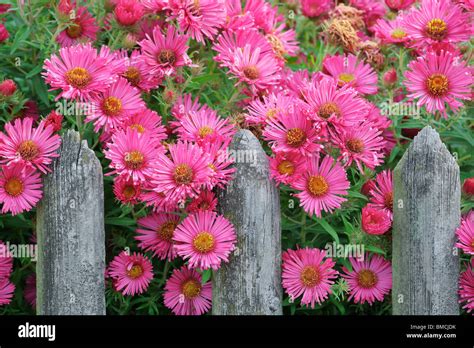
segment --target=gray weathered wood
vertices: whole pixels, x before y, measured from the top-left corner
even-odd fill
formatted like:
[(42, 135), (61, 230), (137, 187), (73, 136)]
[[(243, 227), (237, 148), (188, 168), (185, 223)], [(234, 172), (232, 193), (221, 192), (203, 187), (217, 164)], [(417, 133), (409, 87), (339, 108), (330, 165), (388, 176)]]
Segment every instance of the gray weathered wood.
[(249, 130), (241, 130), (235, 135), (229, 154), (235, 155), (237, 172), (226, 190), (219, 193), (219, 210), (235, 225), (238, 241), (236, 251), (231, 255), (229, 264), (225, 264), (214, 274), (213, 289), (213, 314), (222, 315), (255, 315), (260, 314), (275, 315), (282, 314), (281, 261), (281, 240), (279, 192), (269, 177), (269, 166), (267, 157), (256, 137)]
[(403, 315), (459, 315), (458, 297), (457, 293), (459, 269), (459, 260), (454, 248), (455, 240), (455, 230), (460, 222), (460, 185), (459, 168), (455, 160), (441, 141), (437, 131), (427, 126), (416, 136), (394, 171), (394, 210), (393, 233), (393, 313)]
[(68, 131), (63, 138), (59, 157), (53, 165), (53, 172), (46, 176), (44, 182), (44, 197), (38, 207), (37, 214), (37, 235), (38, 249), (37, 272), (37, 313), (49, 315), (80, 315), (105, 314), (105, 286), (104, 282), (105, 254), (103, 179), (102, 168), (93, 151), (88, 148), (86, 140), (81, 143), (78, 132)]

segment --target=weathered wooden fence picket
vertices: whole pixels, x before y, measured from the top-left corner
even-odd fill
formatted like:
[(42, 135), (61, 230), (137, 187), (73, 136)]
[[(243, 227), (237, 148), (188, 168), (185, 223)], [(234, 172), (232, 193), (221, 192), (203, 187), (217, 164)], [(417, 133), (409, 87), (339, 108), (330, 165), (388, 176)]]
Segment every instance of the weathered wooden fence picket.
[[(454, 247), (455, 231), (460, 219), (460, 187), (459, 168), (434, 130), (427, 126), (415, 138), (394, 171), (393, 279), (393, 314), (459, 314), (457, 291), (459, 263)], [(54, 163), (53, 172), (45, 178), (44, 197), (38, 209), (37, 310), (38, 314), (105, 314), (104, 282), (105, 248), (102, 170), (99, 162), (85, 142), (81, 143), (76, 132), (70, 131), (64, 136), (59, 159)], [(268, 160), (256, 137), (246, 129), (237, 133), (230, 148), (239, 159), (236, 164), (237, 172), (227, 191), (219, 193), (219, 210), (234, 223), (238, 237), (237, 248), (231, 256), (230, 261), (215, 273), (213, 279), (213, 314), (282, 314), (280, 205), (278, 192), (269, 178)]]

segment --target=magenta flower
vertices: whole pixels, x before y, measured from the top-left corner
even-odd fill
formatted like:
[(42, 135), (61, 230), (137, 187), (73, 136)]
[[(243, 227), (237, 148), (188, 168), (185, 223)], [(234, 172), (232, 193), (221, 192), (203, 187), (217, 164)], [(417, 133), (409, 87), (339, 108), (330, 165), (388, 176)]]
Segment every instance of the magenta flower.
[(173, 247), (173, 239), (176, 228), (179, 225), (180, 219), (179, 215), (175, 213), (154, 213), (138, 220), (138, 226), (136, 240), (139, 241), (138, 246), (145, 251), (151, 251), (155, 257), (157, 257), (162, 260), (167, 259), (171, 261), (176, 257), (176, 252)]
[(458, 242), (456, 243), (456, 247), (461, 248), (466, 254), (474, 255), (474, 219), (469, 219), (471, 218), (467, 217), (463, 218), (460, 225), (456, 231), (457, 239), (458, 237)]
[(319, 156), (314, 156), (307, 161), (307, 170), (296, 180), (292, 184), (292, 188), (302, 192), (294, 195), (300, 199), (300, 204), (310, 216), (314, 215), (321, 217), (321, 211), (331, 212), (335, 209), (340, 207), (342, 202), (348, 200), (340, 196), (347, 195), (350, 184), (345, 171), (339, 162), (334, 161), (333, 157), (327, 156), (323, 157), (321, 162)]
[(369, 205), (372, 207), (385, 210), (392, 216), (393, 206), (393, 175), (391, 170), (384, 170), (377, 175), (371, 187), (370, 192), (370, 201)]
[(459, 291), (460, 303), (464, 303), (463, 308), (467, 310), (468, 314), (474, 310), (474, 259), (471, 259), (471, 263), (467, 265), (467, 269), (461, 274), (459, 282)]
[(326, 258), (325, 251), (315, 248), (306, 248), (294, 250), (289, 249), (282, 254), (282, 285), (286, 292), (293, 300), (302, 295), (301, 304), (314, 308), (315, 303), (321, 304), (321, 302), (325, 301), (331, 293), (331, 288), (338, 273), (334, 268), (335, 262), (330, 258)]
[(361, 217), (362, 228), (366, 233), (374, 235), (379, 235), (383, 234), (388, 231), (391, 227), (392, 221), (390, 214), (385, 210), (374, 208), (370, 206), (367, 206), (362, 209), (362, 219)]
[(111, 84), (116, 80), (107, 57), (99, 56), (96, 50), (89, 44), (60, 48), (59, 55), (53, 54), (50, 59), (46, 59), (44, 65), (45, 72), (42, 72), (46, 82), (52, 87), (51, 90), (62, 90), (56, 99), (64, 98), (67, 99), (79, 99), (83, 101), (88, 101), (93, 94), (106, 91)]
[(390, 262), (385, 260), (382, 256), (374, 254), (370, 256), (366, 253), (365, 260), (359, 261), (351, 257), (350, 260), (352, 267), (352, 272), (345, 267), (343, 267), (342, 277), (345, 278), (348, 284), (350, 293), (349, 300), (353, 299), (355, 303), (359, 303), (363, 304), (367, 302), (371, 305), (376, 301), (383, 301), (385, 295), (389, 293), (392, 287), (392, 268)]
[(194, 268), (207, 269), (211, 268), (217, 270), (221, 265), (221, 261), (228, 262), (230, 253), (233, 251), (236, 241), (236, 235), (233, 225), (225, 218), (212, 211), (203, 211), (190, 215), (182, 221), (175, 231), (173, 239), (178, 255), (189, 262), (189, 267)]
[(405, 79), (404, 83), (409, 93), (408, 97), (414, 98), (418, 99), (417, 105), (421, 106), (425, 105), (427, 111), (431, 113), (438, 111), (446, 118), (446, 103), (455, 113), (463, 105), (460, 99), (471, 100), (471, 87), (473, 80), (471, 68), (467, 67), (464, 61), (448, 52), (443, 51), (438, 55), (435, 53), (430, 52), (425, 55), (414, 60), (408, 65), (409, 70), (405, 71)]
[(150, 261), (140, 253), (133, 253), (132, 255), (122, 252), (113, 259), (109, 265), (108, 272), (109, 276), (114, 280), (114, 286), (117, 291), (121, 291), (123, 295), (132, 295), (140, 294), (146, 291), (152, 278), (153, 278), (152, 265)]
[(23, 119), (16, 119), (13, 124), (8, 122), (5, 126), (5, 130), (7, 134), (0, 133), (0, 142), (3, 143), (0, 149), (0, 163), (8, 165), (19, 164), (23, 166), (34, 167), (44, 173), (50, 172), (49, 166), (54, 158), (58, 157), (57, 151), (60, 146), (61, 140), (58, 134), (53, 134), (54, 130), (52, 126), (46, 126), (45, 122), (40, 122), (37, 128), (33, 128), (33, 121), (30, 117)]
[(31, 210), (38, 202), (42, 196), (42, 187), (40, 173), (36, 171), (31, 167), (25, 167), (20, 164), (13, 164), (15, 165), (1, 167), (0, 172), (0, 203), (3, 204), (2, 213), (10, 212), (15, 215)]
[(359, 62), (356, 56), (350, 54), (346, 56), (337, 55), (326, 57), (323, 62), (323, 69), (341, 86), (347, 85), (353, 88), (362, 94), (376, 94), (378, 90), (377, 85), (377, 75), (371, 66), (362, 62)]
[(200, 315), (208, 312), (211, 307), (212, 299), (212, 285), (209, 281), (203, 284), (201, 275), (195, 269), (190, 269), (185, 265), (179, 269), (175, 269), (170, 277), (167, 281), (165, 286), (164, 301), (165, 306), (171, 309), (174, 314), (179, 315)]
[(8, 278), (2, 278), (4, 279), (0, 279), (0, 305), (5, 305), (10, 303), (12, 299), (14, 294), (15, 286), (14, 284), (10, 282)]
[(78, 7), (75, 11), (75, 16), (68, 25), (68, 27), (64, 30), (57, 36), (56, 41), (63, 47), (67, 47), (75, 45), (79, 43), (85, 43), (91, 41), (95, 41), (97, 33), (99, 29), (93, 16), (89, 12), (86, 7)]

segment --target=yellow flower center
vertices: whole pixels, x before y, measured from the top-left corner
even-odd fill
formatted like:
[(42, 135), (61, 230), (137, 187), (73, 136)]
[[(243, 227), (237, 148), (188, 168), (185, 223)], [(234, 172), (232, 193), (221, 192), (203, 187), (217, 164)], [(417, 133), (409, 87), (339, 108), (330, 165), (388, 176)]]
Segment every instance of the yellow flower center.
[(40, 150), (38, 146), (34, 141), (30, 140), (27, 140), (22, 142), (19, 146), (17, 151), (24, 160), (29, 161), (33, 160), (39, 155), (40, 151)]
[(140, 265), (136, 264), (134, 264), (126, 273), (130, 278), (135, 279), (139, 277), (143, 274), (143, 269)]
[(272, 48), (274, 52), (278, 57), (283, 58), (283, 56), (287, 53), (283, 44), (281, 40), (276, 35), (272, 34), (267, 34), (266, 37)]
[(351, 152), (356, 153), (362, 153), (364, 149), (364, 144), (362, 140), (354, 138), (355, 139), (349, 139), (346, 143), (347, 147)]
[(85, 88), (91, 82), (92, 78), (88, 71), (85, 69), (81, 67), (75, 67), (67, 72), (65, 76), (66, 82), (72, 86), (79, 89)]
[(278, 168), (278, 172), (283, 175), (291, 175), (294, 173), (295, 169), (294, 165), (291, 161), (285, 160), (281, 162), (280, 162), (277, 168)]
[(428, 78), (426, 84), (428, 90), (431, 95), (437, 97), (445, 95), (448, 90), (449, 84), (448, 80), (446, 76), (442, 74), (434, 74), (429, 77)]
[(132, 151), (126, 153), (124, 158), (127, 168), (130, 169), (134, 170), (139, 169), (143, 166), (144, 162), (144, 155), (139, 151)]
[(378, 279), (377, 275), (372, 271), (368, 269), (362, 269), (364, 270), (360, 270), (357, 276), (357, 282), (360, 287), (367, 289), (373, 288), (377, 283)]
[(16, 197), (22, 194), (24, 187), (22, 181), (17, 178), (11, 178), (6, 181), (4, 188), (7, 193), (8, 194), (13, 197)]
[(316, 197), (320, 197), (324, 195), (328, 192), (329, 188), (328, 182), (327, 181), (324, 177), (320, 175), (315, 175), (317, 176), (311, 176), (308, 182), (308, 189), (311, 194)]
[(440, 40), (444, 39), (447, 33), (447, 25), (445, 21), (441, 19), (437, 18), (434, 18), (427, 23), (426, 28), (426, 32), (428, 36), (434, 40)]
[(168, 221), (161, 225), (158, 230), (158, 234), (161, 239), (166, 241), (168, 242), (172, 242), (172, 237), (173, 239), (174, 232), (178, 224), (174, 221)]
[(200, 128), (198, 133), (199, 135), (199, 137), (203, 138), (214, 133), (214, 130), (210, 127), (208, 126), (204, 126)]
[(119, 114), (122, 110), (122, 104), (121, 100), (115, 97), (108, 97), (103, 100), (102, 104), (102, 108), (104, 112), (107, 116), (115, 116)]
[(397, 39), (399, 40), (404, 38), (408, 35), (407, 34), (402, 28), (396, 28), (391, 31), (391, 36), (393, 39)]
[(175, 168), (174, 173), (174, 179), (177, 184), (186, 185), (191, 183), (193, 179), (193, 171), (191, 167), (190, 167), (186, 164), (180, 164)]
[(209, 232), (203, 231), (202, 231), (195, 236), (193, 240), (193, 246), (195, 250), (201, 253), (207, 253), (213, 250), (215, 246), (215, 241), (213, 235), (212, 236)]
[(351, 82), (354, 81), (355, 77), (353, 74), (349, 73), (341, 73), (338, 77), (338, 85), (341, 86), (343, 85)]
[(309, 266), (304, 267), (301, 273), (300, 278), (301, 282), (307, 287), (311, 288), (320, 283), (321, 279), (320, 273), (319, 271), (316, 267), (307, 265)]
[(279, 111), (275, 108), (273, 108), (269, 109), (266, 113), (266, 118), (269, 120), (274, 119), (278, 112)]
[(306, 140), (306, 135), (304, 131), (299, 128), (292, 128), (288, 130), (286, 137), (286, 141), (289, 146), (294, 147), (298, 147), (302, 145)]
[(258, 78), (259, 76), (259, 72), (256, 66), (249, 66), (243, 69), (243, 71), (245, 77), (251, 80), (254, 80)]
[(140, 77), (140, 71), (135, 67), (131, 66), (129, 67), (128, 67), (124, 74), (124, 76), (133, 86), (137, 86), (139, 83), (141, 78)]
[(181, 289), (182, 293), (186, 299), (193, 299), (197, 297), (201, 292), (202, 286), (199, 282), (194, 279), (190, 279), (183, 283), (183, 284)]
[(174, 51), (169, 49), (164, 49), (160, 51), (157, 57), (157, 59), (160, 64), (169, 64), (171, 65), (175, 63), (176, 61), (176, 55)]
[(140, 124), (133, 124), (129, 126), (129, 128), (137, 131), (138, 133), (143, 134), (145, 131), (145, 127)]
[(319, 107), (318, 114), (321, 118), (328, 119), (332, 114), (334, 114), (339, 117), (340, 117), (341, 113), (339, 108), (336, 103), (332, 102), (327, 102), (323, 104)]

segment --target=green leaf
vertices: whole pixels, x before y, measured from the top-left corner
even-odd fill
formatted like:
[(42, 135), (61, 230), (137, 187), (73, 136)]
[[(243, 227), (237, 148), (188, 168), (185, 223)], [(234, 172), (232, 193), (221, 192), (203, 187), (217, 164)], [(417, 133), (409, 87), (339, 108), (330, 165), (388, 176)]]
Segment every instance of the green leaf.
[(30, 33), (30, 27), (23, 27), (22, 29), (18, 30), (14, 38), (13, 43), (11, 47), (10, 54), (13, 55), (18, 48), (20, 44), (24, 42), (29, 35)]
[(136, 222), (134, 219), (125, 217), (120, 218), (116, 217), (111, 217), (113, 218), (105, 218), (105, 224), (107, 225), (126, 226), (132, 226), (136, 224)]
[(339, 238), (337, 233), (332, 226), (330, 226), (328, 222), (323, 218), (317, 219), (319, 218), (315, 218), (318, 223), (324, 228), (324, 230), (330, 234), (335, 241), (339, 244)]

